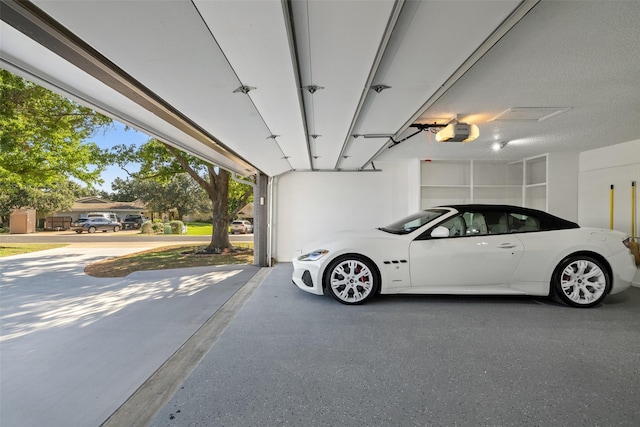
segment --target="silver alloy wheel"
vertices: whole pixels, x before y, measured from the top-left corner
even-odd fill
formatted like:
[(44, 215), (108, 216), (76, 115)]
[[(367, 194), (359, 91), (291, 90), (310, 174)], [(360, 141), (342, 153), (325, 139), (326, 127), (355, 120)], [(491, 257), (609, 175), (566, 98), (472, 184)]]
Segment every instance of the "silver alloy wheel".
[(362, 261), (355, 259), (345, 259), (334, 266), (330, 272), (329, 284), (333, 295), (340, 301), (349, 304), (357, 304), (365, 300), (372, 292), (374, 288), (374, 276), (367, 264)]
[(590, 260), (584, 259), (575, 259), (565, 267), (560, 276), (560, 286), (561, 290), (566, 297), (577, 305), (588, 305), (598, 301), (604, 296), (607, 286), (607, 278), (605, 274), (598, 264)]
[(95, 227), (89, 227), (88, 232), (89, 233), (95, 233), (96, 229)]

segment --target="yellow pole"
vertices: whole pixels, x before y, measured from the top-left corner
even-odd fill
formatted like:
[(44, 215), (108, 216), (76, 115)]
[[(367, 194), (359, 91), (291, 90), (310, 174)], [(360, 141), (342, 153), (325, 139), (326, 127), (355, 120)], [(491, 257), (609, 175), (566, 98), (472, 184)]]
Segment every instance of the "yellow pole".
[(635, 239), (635, 216), (636, 218), (635, 210), (635, 206), (636, 182), (632, 180), (632, 184), (631, 205), (631, 216), (632, 214), (631, 223), (631, 235), (632, 239)]
[(635, 259), (635, 262), (638, 267), (640, 267), (640, 249), (638, 243), (635, 238), (635, 196), (636, 182), (632, 180), (632, 194), (631, 198), (632, 204), (632, 208), (631, 212), (632, 214), (631, 229), (632, 227), (631, 235), (631, 239), (629, 243), (629, 248)]
[(610, 229), (613, 230), (614, 218), (613, 219), (614, 209), (614, 185), (611, 185), (610, 188)]

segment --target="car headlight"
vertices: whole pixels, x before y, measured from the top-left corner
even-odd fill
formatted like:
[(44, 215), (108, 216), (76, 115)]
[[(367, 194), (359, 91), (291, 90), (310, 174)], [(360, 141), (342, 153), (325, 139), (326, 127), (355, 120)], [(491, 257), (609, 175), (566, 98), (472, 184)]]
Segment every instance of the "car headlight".
[(300, 261), (315, 261), (321, 258), (329, 252), (330, 251), (322, 249), (320, 250), (316, 250), (312, 252), (302, 255), (297, 258)]

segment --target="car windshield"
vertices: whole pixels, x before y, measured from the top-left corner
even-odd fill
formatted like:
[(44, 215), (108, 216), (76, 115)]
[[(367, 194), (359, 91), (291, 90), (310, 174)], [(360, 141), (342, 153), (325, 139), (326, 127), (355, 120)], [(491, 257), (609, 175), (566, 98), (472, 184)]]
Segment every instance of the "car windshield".
[(395, 222), (385, 227), (380, 227), (379, 230), (394, 234), (406, 234), (410, 233), (448, 212), (448, 210), (440, 209), (430, 209), (421, 211)]

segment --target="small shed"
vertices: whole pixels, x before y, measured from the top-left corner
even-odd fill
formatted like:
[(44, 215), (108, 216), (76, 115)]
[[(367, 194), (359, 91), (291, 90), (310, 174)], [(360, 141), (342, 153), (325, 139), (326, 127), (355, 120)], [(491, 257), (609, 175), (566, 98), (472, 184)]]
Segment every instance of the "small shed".
[(10, 215), (10, 234), (27, 234), (36, 232), (36, 209), (12, 209)]

